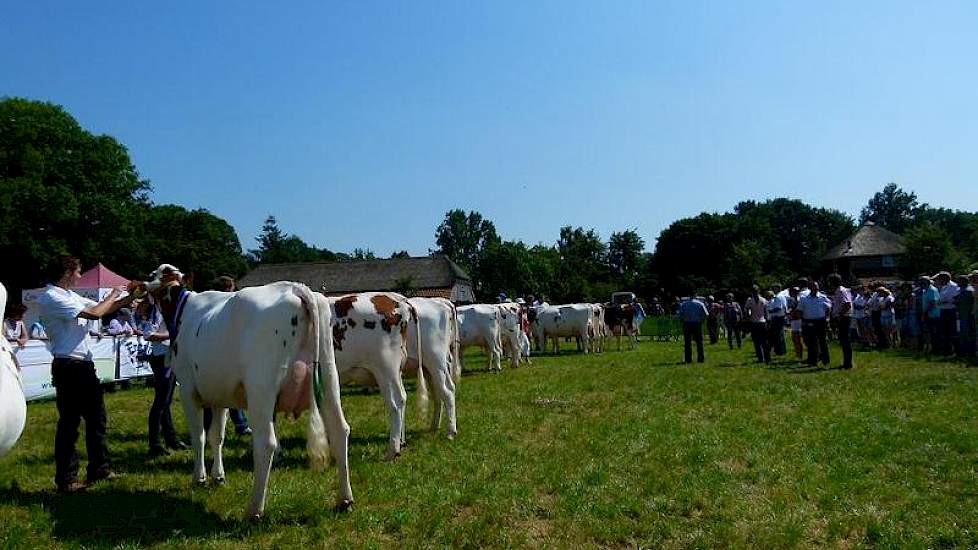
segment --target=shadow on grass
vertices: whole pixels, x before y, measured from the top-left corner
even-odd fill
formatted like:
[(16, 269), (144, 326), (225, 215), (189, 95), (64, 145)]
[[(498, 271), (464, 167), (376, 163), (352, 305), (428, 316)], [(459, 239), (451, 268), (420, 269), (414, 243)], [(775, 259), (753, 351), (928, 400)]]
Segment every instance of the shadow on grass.
[(207, 510), (201, 503), (163, 493), (146, 491), (130, 491), (108, 488), (88, 492), (62, 495), (50, 491), (26, 492), (15, 486), (0, 490), (0, 501), (13, 503), (23, 507), (40, 506), (51, 516), (53, 528), (52, 535), (62, 541), (103, 546), (117, 546), (124, 543), (154, 544), (176, 537), (200, 537), (218, 533), (226, 534), (238, 530), (239, 523), (226, 520)]

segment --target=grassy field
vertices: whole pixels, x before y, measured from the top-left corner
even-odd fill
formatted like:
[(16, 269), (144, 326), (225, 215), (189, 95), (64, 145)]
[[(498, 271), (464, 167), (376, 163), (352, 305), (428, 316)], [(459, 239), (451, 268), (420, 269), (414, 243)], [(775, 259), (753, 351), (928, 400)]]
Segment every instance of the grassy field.
[[(978, 546), (978, 424), (973, 413), (978, 372), (953, 363), (934, 363), (895, 354), (857, 353), (855, 371), (811, 370), (786, 361), (768, 366), (754, 366), (748, 349), (727, 351), (725, 346), (709, 346), (705, 365), (682, 366), (679, 343), (643, 343), (636, 351), (535, 358), (532, 367), (495, 374), (477, 371), (465, 375), (459, 390), (459, 437), (454, 443), (424, 431), (416, 413), (409, 416), (409, 447), (398, 462), (382, 463), (387, 430), (380, 396), (353, 390), (344, 394), (344, 407), (353, 429), (351, 456), (356, 507), (343, 515), (330, 510), (336, 498), (335, 476), (306, 469), (302, 421), (280, 420), (283, 457), (272, 472), (266, 520), (254, 526), (240, 521), (252, 482), (249, 440), (231, 437), (226, 448), (227, 485), (220, 487), (192, 488), (188, 452), (154, 460), (145, 459), (145, 416), (152, 394), (144, 387), (107, 395), (111, 451), (123, 478), (78, 495), (54, 494), (52, 449), (56, 412), (52, 402), (30, 405), (27, 432), (14, 452), (0, 461), (0, 548), (193, 546), (198, 547), (433, 547), (870, 547), (909, 548)], [(179, 405), (174, 405), (174, 416), (182, 423)]]

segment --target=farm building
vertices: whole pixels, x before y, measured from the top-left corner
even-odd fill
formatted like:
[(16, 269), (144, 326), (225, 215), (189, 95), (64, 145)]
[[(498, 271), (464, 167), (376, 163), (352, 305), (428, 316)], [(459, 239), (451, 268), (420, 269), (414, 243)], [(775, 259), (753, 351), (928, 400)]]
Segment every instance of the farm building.
[(351, 261), (347, 262), (320, 262), (262, 265), (250, 272), (238, 282), (239, 288), (261, 285), (282, 280), (302, 282), (314, 290), (322, 290), (328, 297), (356, 292), (379, 291), (393, 291), (412, 296), (431, 297), (443, 297), (459, 303), (474, 302), (471, 278), (458, 265), (446, 256), (435, 256)]
[(907, 252), (901, 237), (897, 234), (871, 222), (866, 222), (850, 237), (830, 250), (822, 259), (826, 271), (839, 273), (846, 282), (856, 281), (865, 282), (869, 280), (898, 280), (900, 276), (900, 260)]

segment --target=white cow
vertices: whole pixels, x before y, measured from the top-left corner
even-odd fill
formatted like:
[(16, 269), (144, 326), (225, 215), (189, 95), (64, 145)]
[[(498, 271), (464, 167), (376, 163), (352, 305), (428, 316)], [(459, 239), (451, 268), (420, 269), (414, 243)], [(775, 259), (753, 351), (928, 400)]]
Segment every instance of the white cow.
[(249, 519), (259, 519), (263, 513), (273, 456), (278, 447), (273, 421), (275, 411), (297, 414), (309, 407), (308, 442), (310, 458), (316, 466), (326, 464), (331, 444), (339, 475), (339, 509), (346, 510), (353, 502), (348, 463), (349, 428), (340, 405), (339, 382), (330, 333), (330, 313), (307, 287), (298, 283), (282, 282), (230, 292), (188, 292), (182, 285), (182, 275), (173, 265), (163, 264), (153, 273), (147, 287), (158, 302), (170, 332), (171, 342), (167, 360), (177, 377), (195, 456), (193, 479), (199, 483), (205, 483), (203, 407), (213, 408), (214, 415), (209, 434), (214, 457), (210, 476), (219, 483), (225, 479), (222, 454), (227, 408), (247, 408), (250, 417), (255, 473), (251, 499), (246, 511)]
[(553, 353), (559, 353), (559, 338), (564, 337), (580, 338), (584, 352), (588, 353), (590, 345), (590, 320), (592, 313), (590, 306), (583, 304), (568, 304), (556, 306), (538, 306), (532, 328), (534, 336), (542, 350), (546, 350), (546, 342), (548, 337), (553, 338)]
[(460, 332), (460, 354), (466, 347), (475, 346), (480, 346), (489, 358), (489, 370), (501, 371), (501, 361), (502, 349), (500, 343), (500, 328), (501, 314), (499, 308), (494, 304), (475, 304), (457, 308)]
[[(16, 361), (12, 347), (5, 337), (0, 337), (0, 456), (7, 454), (15, 444), (22, 433), (26, 422), (26, 401)], [(0, 319), (4, 316), (7, 299), (7, 292), (4, 286), (0, 283)]]
[(510, 359), (510, 364), (512, 368), (518, 368), (522, 355), (522, 341), (521, 337), (522, 331), (521, 322), (523, 313), (522, 308), (519, 304), (512, 302), (495, 304), (500, 313), (499, 322), (500, 348)]
[[(443, 298), (410, 298), (409, 302), (417, 312), (418, 322), (409, 327), (408, 355), (409, 371), (412, 367), (417, 368), (417, 346), (416, 342), (420, 342), (423, 368), (433, 389), (435, 404), (432, 414), (430, 427), (432, 431), (437, 431), (440, 425), (443, 411), (447, 419), (446, 434), (449, 439), (453, 439), (457, 433), (455, 398), (456, 387), (460, 371), (459, 360), (459, 333), (457, 311), (451, 301)], [(420, 338), (412, 337), (412, 332), (420, 330)], [(419, 384), (424, 380), (420, 377)]]
[(604, 308), (603, 304), (597, 303), (587, 304), (592, 308), (591, 325), (591, 332), (592, 352), (603, 352), (604, 341), (607, 336), (607, 327), (604, 321)]
[[(406, 397), (402, 373), (408, 362), (409, 339), (414, 338), (413, 350), (420, 349), (417, 312), (403, 295), (385, 292), (368, 292), (324, 299), (332, 310), (332, 339), (340, 381), (344, 383), (351, 382), (370, 387), (378, 387), (385, 401), (389, 417), (389, 444), (385, 458), (390, 461), (400, 456), (402, 447), (405, 443), (405, 419)], [(427, 391), (422, 369), (418, 369), (418, 396), (421, 409), (427, 400)], [(424, 367), (423, 357), (416, 357)]]

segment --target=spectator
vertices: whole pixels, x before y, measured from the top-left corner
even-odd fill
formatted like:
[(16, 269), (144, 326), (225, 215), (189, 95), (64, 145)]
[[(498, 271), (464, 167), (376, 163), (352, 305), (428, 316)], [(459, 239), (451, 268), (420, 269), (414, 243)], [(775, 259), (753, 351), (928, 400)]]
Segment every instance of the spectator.
[(827, 325), (826, 321), (832, 305), (830, 299), (820, 292), (818, 283), (813, 280), (810, 284), (810, 293), (799, 300), (799, 309), (801, 310), (803, 338), (808, 349), (808, 365), (814, 367), (821, 361), (822, 365), (828, 365), (830, 360), (827, 342)]
[(975, 342), (976, 338), (975, 323), (975, 290), (968, 277), (963, 275), (956, 278), (956, 283), (960, 289), (956, 300), (957, 312), (959, 323), (959, 336), (958, 351), (959, 355), (971, 359), (975, 354)]
[(87, 484), (116, 477), (111, 468), (105, 438), (107, 419), (100, 382), (95, 370), (92, 352), (88, 345), (86, 320), (98, 319), (114, 312), (132, 301), (133, 295), (120, 299), (122, 288), (115, 288), (99, 303), (83, 298), (71, 290), (81, 277), (81, 263), (76, 257), (64, 256), (49, 270), (49, 283), (38, 303), (50, 337), (50, 348), (53, 358), (51, 370), (59, 417), (56, 431), (54, 455), (56, 465), (55, 480), (59, 492), (72, 492), (85, 489), (77, 480), (79, 462), (75, 448), (80, 422), (84, 418), (86, 427)]
[(853, 369), (852, 354), (852, 347), (850, 337), (850, 317), (852, 309), (852, 297), (849, 289), (843, 286), (841, 276), (837, 274), (833, 274), (828, 277), (829, 290), (832, 294), (831, 303), (831, 313), (836, 323), (839, 336), (839, 342), (843, 356), (842, 369)]
[(937, 352), (942, 355), (950, 355), (956, 351), (957, 343), (957, 307), (955, 301), (960, 291), (959, 286), (951, 280), (950, 272), (942, 271), (935, 276), (939, 295), (937, 303), (940, 321), (939, 329), (940, 337), (940, 346)]
[(43, 325), (40, 321), (36, 321), (30, 325), (29, 333), (30, 339), (44, 340), (48, 340), (48, 337)]
[(800, 297), (800, 289), (797, 287), (791, 287), (788, 291), (788, 296), (786, 300), (788, 316), (790, 320), (790, 329), (793, 348), (795, 355), (797, 361), (802, 361), (804, 352), (802, 338), (802, 328), (801, 313), (798, 307), (798, 301)]
[(27, 308), (21, 304), (13, 304), (7, 311), (6, 316), (3, 321), (3, 325), (4, 337), (11, 342), (16, 342), (19, 346), (23, 347), (29, 339), (29, 335), (24, 323), (23, 318)]
[[(187, 448), (187, 444), (179, 440), (175, 431), (170, 410), (176, 382), (176, 378), (171, 369), (166, 366), (165, 359), (169, 346), (168, 333), (158, 308), (146, 301), (137, 308), (137, 312), (142, 320), (139, 329), (150, 346), (149, 364), (153, 373), (154, 399), (149, 412), (148, 429), (149, 457), (168, 455), (168, 449), (179, 450)], [(162, 429), (163, 442), (159, 436)]]
[(869, 297), (867, 300), (867, 310), (870, 316), (869, 328), (871, 331), (873, 341), (878, 350), (886, 348), (886, 340), (882, 326), (881, 317), (882, 312), (881, 308), (880, 295), (878, 289), (882, 283), (871, 283), (867, 290)]
[(754, 347), (756, 357), (758, 362), (766, 363), (770, 363), (770, 348), (767, 342), (767, 327), (766, 310), (767, 300), (760, 296), (760, 288), (755, 284), (752, 288), (751, 296), (747, 300), (745, 306), (746, 313), (750, 321), (751, 335)]
[(774, 285), (771, 291), (767, 292), (765, 296), (768, 301), (766, 308), (768, 320), (767, 326), (768, 330), (768, 345), (773, 349), (774, 355), (783, 356), (786, 352), (786, 345), (784, 335), (784, 330), (786, 323), (787, 302), (785, 297), (780, 294), (780, 285)]
[(880, 319), (881, 333), (878, 337), (878, 345), (881, 350), (896, 345), (896, 334), (895, 299), (889, 289), (884, 286), (880, 286), (877, 291), (877, 300), (880, 313)]
[(741, 346), (741, 331), (740, 327), (743, 320), (743, 311), (739, 304), (736, 302), (732, 293), (726, 294), (726, 302), (722, 313), (729, 348), (732, 350), (735, 340), (738, 350)]
[(132, 311), (128, 308), (121, 308), (110, 322), (107, 329), (108, 334), (114, 336), (131, 336), (136, 332), (132, 324), (133, 320)]
[(941, 319), (941, 314), (938, 307), (939, 291), (933, 284), (930, 277), (922, 275), (919, 279), (919, 285), (922, 291), (921, 296), (922, 317), (926, 325), (930, 348), (930, 353), (940, 353), (942, 348), (940, 327)]
[(862, 302), (864, 306), (862, 320), (860, 327), (862, 335), (862, 342), (864, 347), (876, 347), (876, 341), (875, 331), (873, 323), (874, 295), (869, 285), (862, 287)]
[(707, 309), (701, 300), (696, 297), (691, 297), (686, 299), (679, 305), (679, 317), (683, 324), (684, 346), (684, 362), (688, 364), (692, 362), (692, 342), (695, 341), (697, 349), (697, 362), (703, 363), (705, 359), (704, 355), (702, 326), (704, 321), (708, 315)]
[(709, 308), (708, 306), (709, 315), (707, 322), (708, 331), (710, 339), (710, 344), (717, 344), (719, 340), (719, 330), (720, 322), (724, 308), (712, 295), (708, 297)]
[(864, 350), (867, 344), (864, 332), (864, 327), (863, 323), (867, 314), (866, 309), (866, 300), (864, 296), (864, 289), (863, 285), (856, 285), (852, 290), (853, 300), (851, 322), (855, 325), (855, 329), (859, 343)]
[(895, 298), (895, 311), (897, 316), (898, 322), (901, 347), (914, 349), (917, 344), (917, 336), (919, 327), (915, 313), (914, 296), (912, 286), (908, 283), (902, 283), (899, 288)]

